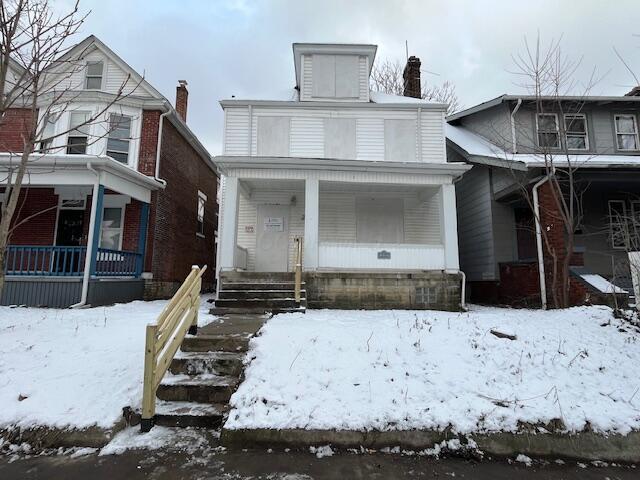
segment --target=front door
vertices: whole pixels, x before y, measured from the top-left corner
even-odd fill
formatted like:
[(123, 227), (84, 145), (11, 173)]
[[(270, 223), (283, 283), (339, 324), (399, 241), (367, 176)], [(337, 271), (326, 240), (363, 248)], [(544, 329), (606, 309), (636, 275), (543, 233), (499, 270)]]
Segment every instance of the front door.
[(256, 253), (255, 270), (259, 272), (285, 272), (288, 270), (289, 224), (289, 207), (280, 205), (259, 205), (258, 210), (256, 244)]
[[(55, 245), (76, 247), (81, 245), (83, 233), (84, 215), (84, 210), (76, 209), (61, 209), (59, 213)], [(84, 259), (80, 253), (66, 250), (65, 250), (64, 249), (56, 253), (53, 266), (54, 271), (67, 273), (72, 272), (81, 272)]]

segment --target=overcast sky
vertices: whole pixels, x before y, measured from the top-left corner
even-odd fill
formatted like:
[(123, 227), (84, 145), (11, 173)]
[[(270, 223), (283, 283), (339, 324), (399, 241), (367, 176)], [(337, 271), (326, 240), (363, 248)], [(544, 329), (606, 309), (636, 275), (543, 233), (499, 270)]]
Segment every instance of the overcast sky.
[[(91, 13), (77, 40), (93, 33), (107, 44), (170, 100), (174, 101), (177, 79), (187, 79), (190, 93), (188, 123), (213, 155), (221, 152), (222, 112), (217, 100), (231, 96), (258, 95), (293, 87), (295, 83), (291, 46), (293, 42), (371, 43), (378, 45), (377, 59), (405, 60), (405, 39), (409, 46), (409, 54), (421, 57), (423, 82), (440, 83), (447, 79), (455, 84), (462, 106), (469, 107), (504, 93), (522, 92), (513, 73), (512, 53), (522, 52), (524, 36), (535, 41), (538, 30), (545, 41), (562, 36), (563, 51), (575, 58), (583, 58), (577, 77), (587, 82), (594, 67), (602, 78), (591, 94), (619, 95), (629, 90), (635, 81), (612, 51), (615, 46), (640, 76), (640, 6), (637, 0), (541, 0), (531, 1), (469, 0), (423, 1), (329, 0), (212, 1), (199, 0), (81, 0), (81, 8)], [(56, 5), (62, 8), (73, 0), (57, 0)]]

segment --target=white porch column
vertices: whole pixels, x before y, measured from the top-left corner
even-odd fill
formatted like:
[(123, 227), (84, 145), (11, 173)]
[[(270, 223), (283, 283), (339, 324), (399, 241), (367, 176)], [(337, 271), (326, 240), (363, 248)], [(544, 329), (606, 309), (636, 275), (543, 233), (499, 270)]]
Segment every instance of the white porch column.
[(306, 179), (305, 184), (305, 212), (304, 235), (304, 262), (303, 266), (304, 270), (317, 270), (318, 266), (319, 228), (319, 183), (318, 179)]
[(234, 261), (237, 233), (237, 216), (239, 197), (239, 179), (236, 177), (225, 177), (223, 196), (224, 194), (223, 202), (222, 223), (219, 234), (220, 265), (219, 266), (220, 270), (230, 270), (234, 268)]
[(457, 217), (455, 188), (454, 184), (443, 184), (441, 187), (441, 205), (440, 214), (442, 234), (442, 240), (445, 250), (445, 270), (459, 270), (458, 240), (457, 233)]

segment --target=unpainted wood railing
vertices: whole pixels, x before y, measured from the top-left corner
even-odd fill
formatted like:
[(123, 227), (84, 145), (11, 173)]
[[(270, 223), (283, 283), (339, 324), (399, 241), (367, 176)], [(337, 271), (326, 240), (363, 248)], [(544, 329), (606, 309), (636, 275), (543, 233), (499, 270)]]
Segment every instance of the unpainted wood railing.
[(152, 427), (155, 414), (156, 394), (157, 389), (179, 347), (188, 331), (194, 334), (196, 333), (202, 280), (202, 274), (208, 269), (206, 265), (201, 268), (194, 266), (184, 282), (159, 315), (156, 324), (149, 324), (146, 328), (146, 335), (144, 369), (141, 431), (148, 432)]
[(295, 249), (295, 290), (295, 300), (298, 305), (301, 301), (301, 285), (302, 275), (303, 241), (303, 237), (295, 237), (294, 241)]

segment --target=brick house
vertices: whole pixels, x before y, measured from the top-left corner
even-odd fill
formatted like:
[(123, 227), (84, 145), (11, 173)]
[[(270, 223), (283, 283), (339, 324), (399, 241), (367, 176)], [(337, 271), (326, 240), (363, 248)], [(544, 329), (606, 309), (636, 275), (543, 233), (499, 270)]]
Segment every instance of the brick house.
[[(471, 301), (536, 306), (542, 303), (541, 291), (546, 290), (546, 299), (551, 298), (553, 261), (545, 241), (557, 255), (558, 268), (566, 256), (566, 236), (561, 214), (546, 175), (545, 159), (551, 161), (566, 184), (566, 170), (571, 166), (578, 198), (579, 220), (574, 236), (574, 247), (569, 261), (570, 299), (571, 304), (592, 303), (614, 303), (615, 297), (635, 296), (629, 252), (638, 249), (640, 218), (640, 145), (639, 129), (640, 97), (635, 96), (538, 98), (524, 95), (504, 95), (447, 117), (447, 153), (449, 161), (466, 161), (474, 166), (456, 185), (461, 270), (466, 273)], [(533, 212), (536, 207), (539, 212), (539, 225)], [(532, 201), (526, 201), (523, 188)]]
[[(68, 99), (53, 108), (49, 96), (38, 101), (40, 120), (50, 135), (57, 135), (43, 154), (35, 153), (30, 161), (13, 223), (5, 267), (7, 282), (0, 303), (64, 307), (81, 303), (95, 305), (125, 301), (168, 297), (175, 291), (194, 264), (210, 266), (204, 284), (212, 288), (216, 254), (218, 173), (210, 155), (186, 123), (188, 92), (184, 80), (177, 86), (175, 107), (144, 79), (95, 36), (89, 36), (65, 54), (62, 62), (77, 65), (71, 72), (52, 71), (59, 89), (69, 89)], [(5, 186), (11, 165), (15, 165), (23, 145), (23, 133), (29, 129), (31, 114), (29, 109), (13, 108), (0, 121), (0, 168)], [(95, 115), (101, 120), (81, 127), (82, 121)], [(0, 182), (0, 202), (4, 201), (5, 189)]]

